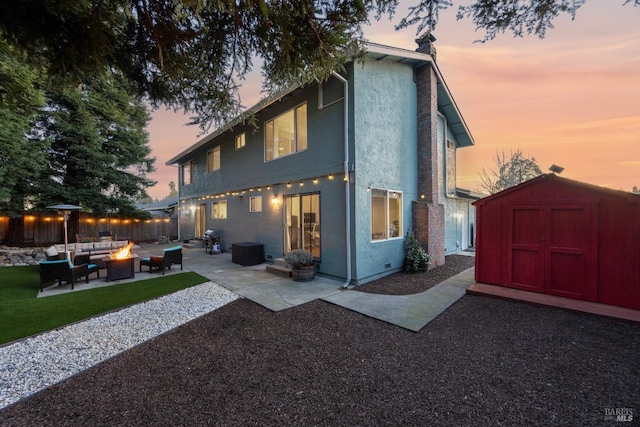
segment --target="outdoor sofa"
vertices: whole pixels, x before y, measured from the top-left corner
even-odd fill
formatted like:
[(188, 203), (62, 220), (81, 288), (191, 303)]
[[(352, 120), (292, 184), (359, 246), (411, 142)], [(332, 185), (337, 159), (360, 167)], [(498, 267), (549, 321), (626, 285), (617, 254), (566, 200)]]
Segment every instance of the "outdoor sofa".
[[(74, 252), (75, 256), (82, 255), (89, 255), (91, 263), (98, 264), (100, 268), (104, 268), (103, 258), (111, 253), (128, 245), (128, 240), (123, 240), (119, 241), (105, 241), (81, 243), (72, 243), (68, 244), (68, 250)], [(45, 250), (45, 253), (47, 260), (55, 260), (59, 259), (59, 254), (64, 253), (65, 249), (64, 244), (55, 244)]]

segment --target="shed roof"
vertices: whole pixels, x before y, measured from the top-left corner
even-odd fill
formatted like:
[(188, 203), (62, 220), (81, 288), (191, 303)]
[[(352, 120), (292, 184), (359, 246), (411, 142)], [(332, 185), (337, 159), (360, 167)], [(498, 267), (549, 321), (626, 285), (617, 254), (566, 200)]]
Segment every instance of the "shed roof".
[(548, 173), (539, 176), (489, 196), (483, 198), (473, 203), (473, 205), (482, 205), (488, 202), (505, 196), (514, 192), (520, 191), (525, 188), (545, 182), (558, 183), (575, 187), (580, 189), (618, 197), (627, 198), (629, 202), (636, 203), (640, 203), (640, 194), (637, 194), (625, 191), (612, 189), (562, 177), (552, 173)]
[[(410, 65), (415, 68), (429, 63), (433, 65), (437, 76), (438, 108), (445, 115), (448, 124), (460, 147), (474, 145), (474, 140), (448, 88), (436, 63), (430, 55), (414, 51), (372, 43), (365, 43), (366, 57), (375, 60), (389, 60)], [(244, 121), (246, 117), (258, 113), (284, 97), (292, 95), (301, 90), (301, 86), (295, 86), (277, 94), (267, 97), (248, 109), (242, 114), (204, 137), (166, 162), (166, 165), (172, 165), (180, 162), (195, 151)]]

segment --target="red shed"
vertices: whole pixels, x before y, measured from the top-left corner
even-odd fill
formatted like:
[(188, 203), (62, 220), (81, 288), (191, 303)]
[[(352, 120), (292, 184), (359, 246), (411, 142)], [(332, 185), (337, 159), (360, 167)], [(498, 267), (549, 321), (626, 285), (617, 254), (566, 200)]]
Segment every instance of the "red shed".
[(609, 189), (546, 174), (475, 202), (477, 230), (475, 281), (541, 293), (632, 308), (640, 310), (640, 195)]

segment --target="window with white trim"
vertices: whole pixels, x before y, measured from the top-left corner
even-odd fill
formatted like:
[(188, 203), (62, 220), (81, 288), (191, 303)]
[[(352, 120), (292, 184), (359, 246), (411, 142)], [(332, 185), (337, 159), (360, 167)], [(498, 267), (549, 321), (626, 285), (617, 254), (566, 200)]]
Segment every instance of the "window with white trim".
[(226, 219), (227, 217), (227, 202), (228, 201), (225, 200), (221, 201), (216, 201), (212, 203), (212, 215), (213, 219)]
[(307, 104), (305, 103), (284, 113), (272, 120), (265, 122), (265, 161), (270, 161), (294, 153), (307, 150)]
[(244, 132), (235, 136), (235, 148), (238, 149), (239, 149), (245, 146), (246, 143), (245, 134)]
[(194, 163), (193, 160), (191, 160), (181, 165), (182, 185), (188, 185), (192, 183), (193, 181), (193, 167)]
[(249, 208), (250, 212), (262, 212), (262, 196), (251, 196), (249, 199)]
[(376, 241), (400, 238), (402, 227), (402, 192), (377, 189), (370, 189), (371, 199), (371, 237), (372, 241)]
[(448, 139), (447, 138), (446, 145), (446, 179), (445, 177), (446, 185), (446, 193), (449, 197), (449, 195), (455, 195), (456, 189), (456, 147), (454, 142)]
[(207, 152), (207, 169), (209, 173), (219, 170), (221, 165), (220, 158), (220, 146), (216, 146), (215, 148)]

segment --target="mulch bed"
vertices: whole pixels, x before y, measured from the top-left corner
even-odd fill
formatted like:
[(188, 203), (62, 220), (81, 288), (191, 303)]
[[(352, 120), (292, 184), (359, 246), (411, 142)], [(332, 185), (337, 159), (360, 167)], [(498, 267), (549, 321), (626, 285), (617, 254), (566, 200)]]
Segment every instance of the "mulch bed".
[(405, 295), (418, 293), (422, 292), (451, 277), (475, 265), (475, 257), (471, 256), (457, 255), (450, 255), (445, 257), (445, 264), (434, 268), (425, 272), (398, 272), (359, 286), (355, 288), (358, 291), (377, 294), (392, 295)]
[(640, 418), (640, 325), (480, 296), (465, 296), (417, 334), (319, 300), (275, 314), (247, 300), (239, 300), (111, 359), (0, 412), (0, 426), (210, 425), (231, 426), (265, 425), (391, 426), (460, 425), (593, 425), (616, 424), (606, 420), (608, 409), (632, 408), (634, 422)]

